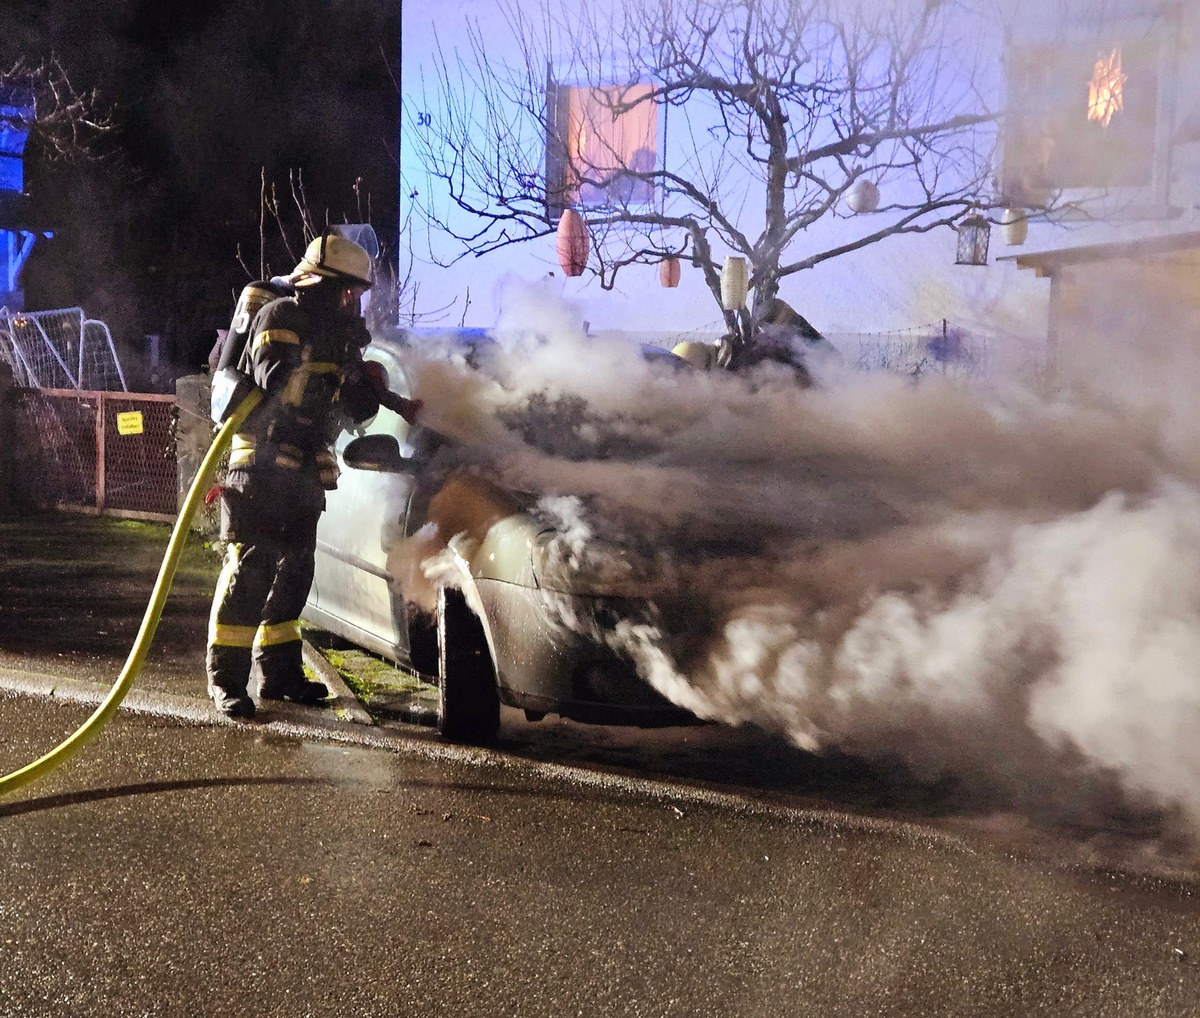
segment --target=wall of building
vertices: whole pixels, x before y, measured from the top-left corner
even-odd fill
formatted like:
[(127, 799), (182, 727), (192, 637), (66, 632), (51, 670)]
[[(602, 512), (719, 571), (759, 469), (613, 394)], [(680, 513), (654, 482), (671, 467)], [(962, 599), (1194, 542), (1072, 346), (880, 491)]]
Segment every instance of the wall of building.
[(1114, 397), (1134, 410), (1187, 407), (1195, 403), (1194, 394), (1200, 386), (1200, 251), (1192, 251), (1137, 258), (1120, 258), (1062, 267), (1054, 284), (1054, 331), (1057, 337), (1058, 371), (1062, 383), (1073, 388), (1090, 389)]
[[(1064, 268), (1056, 282), (1055, 307), (1051, 311), (1051, 281), (1015, 267), (1014, 256), (1200, 230), (1200, 5), (1153, 0), (1063, 0), (999, 0), (993, 34), (976, 38), (974, 58), (1003, 92), (1007, 48), (1018, 41), (1108, 46), (1146, 34), (1162, 43), (1161, 82), (1156, 114), (1164, 146), (1157, 154), (1153, 188), (1062, 193), (1061, 200), (1079, 205), (1076, 213), (1032, 222), (1024, 246), (1007, 248), (999, 230), (992, 231), (990, 265), (981, 268), (955, 265), (956, 234), (948, 230), (889, 239), (785, 279), (780, 295), (826, 334), (849, 335), (915, 328), (946, 319), (968, 332), (989, 337), (1028, 360), (1042, 357), (1053, 338), (1066, 376), (1133, 391), (1136, 384), (1163, 385), (1162, 373), (1148, 368), (1193, 347), (1197, 335), (1195, 276), (1188, 256)], [(450, 252), (442, 238), (422, 232), (419, 225), (407, 235), (413, 252), (418, 312), (444, 308), (442, 324), (490, 327), (496, 323), (507, 283), (532, 280), (573, 302), (593, 330), (616, 330), (646, 340), (722, 332), (721, 314), (697, 272), (686, 263), (679, 287), (663, 290), (651, 265), (626, 269), (613, 292), (602, 291), (594, 277), (562, 278), (552, 236), (442, 268), (433, 263)], [(437, 21), (418, 5), (405, 5), (402, 67), (404, 104), (421, 104), (424, 84), (432, 80), (430, 54), (464, 46), (467, 20), (476, 19), (497, 62), (520, 60), (497, 6), (489, 0), (448, 0), (438, 6)], [(800, 255), (853, 238), (866, 217), (833, 216), (823, 220), (793, 244)], [(402, 141), (402, 196), (431, 187), (412, 147)], [(750, 200), (745, 225), (753, 223), (754, 200)], [(667, 159), (678, 154), (668, 137)]]

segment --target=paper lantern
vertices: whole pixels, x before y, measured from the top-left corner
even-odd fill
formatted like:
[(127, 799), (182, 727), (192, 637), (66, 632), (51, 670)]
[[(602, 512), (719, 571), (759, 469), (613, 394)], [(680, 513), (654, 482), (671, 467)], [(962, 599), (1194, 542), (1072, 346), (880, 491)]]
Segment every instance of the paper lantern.
[(726, 256), (721, 275), (721, 296), (723, 309), (731, 311), (739, 309), (744, 306), (748, 290), (748, 279), (746, 258), (737, 256)]
[(576, 277), (582, 275), (586, 266), (589, 244), (587, 230), (582, 217), (575, 209), (565, 209), (561, 215), (557, 230), (557, 251), (560, 264), (565, 274), (570, 277)]
[(1019, 246), (1025, 243), (1028, 235), (1028, 214), (1024, 209), (1014, 208), (1006, 208), (1003, 212), (1001, 218), (1001, 234), (1006, 245), (1013, 246)]
[(878, 208), (880, 197), (879, 187), (871, 181), (860, 177), (846, 192), (845, 196), (847, 206), (856, 214), (873, 212)]
[(669, 288), (674, 288), (678, 286), (681, 276), (681, 268), (679, 258), (671, 256), (664, 259), (659, 263), (659, 280), (662, 287)]

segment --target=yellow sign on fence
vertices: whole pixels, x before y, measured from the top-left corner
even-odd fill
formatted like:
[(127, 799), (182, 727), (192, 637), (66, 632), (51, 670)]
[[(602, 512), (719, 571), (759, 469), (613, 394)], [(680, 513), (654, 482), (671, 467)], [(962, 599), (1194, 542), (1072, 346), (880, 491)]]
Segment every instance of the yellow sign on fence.
[(139, 411), (129, 411), (117, 413), (117, 429), (119, 435), (139, 435), (143, 433), (143, 414)]

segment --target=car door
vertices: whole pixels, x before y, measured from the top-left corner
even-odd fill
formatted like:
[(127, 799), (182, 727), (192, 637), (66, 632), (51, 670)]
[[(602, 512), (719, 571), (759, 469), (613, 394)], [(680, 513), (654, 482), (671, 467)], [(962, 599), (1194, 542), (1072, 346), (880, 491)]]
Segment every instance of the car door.
[[(312, 622), (370, 650), (402, 662), (407, 660), (408, 639), (399, 589), (391, 583), (387, 566), (389, 554), (404, 537), (414, 480), (411, 472), (385, 472), (347, 467), (343, 455), (346, 445), (360, 434), (393, 434), (404, 452), (410, 453), (408, 424), (397, 413), (384, 408), (363, 428), (341, 434), (334, 445), (342, 472), (336, 489), (327, 493), (327, 505), (318, 527), (314, 582), (305, 616)], [(408, 396), (408, 381), (395, 348), (375, 344), (367, 350), (367, 359), (380, 363), (387, 372), (391, 391)]]

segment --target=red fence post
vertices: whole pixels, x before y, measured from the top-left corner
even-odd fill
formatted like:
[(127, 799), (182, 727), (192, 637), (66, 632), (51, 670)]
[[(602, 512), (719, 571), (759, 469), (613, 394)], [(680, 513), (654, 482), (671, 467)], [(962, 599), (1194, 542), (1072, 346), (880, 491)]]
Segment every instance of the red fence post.
[(105, 438), (105, 426), (106, 408), (104, 392), (99, 392), (98, 396), (96, 418), (96, 512), (103, 512), (105, 505), (105, 479), (106, 475), (105, 462), (106, 443)]

